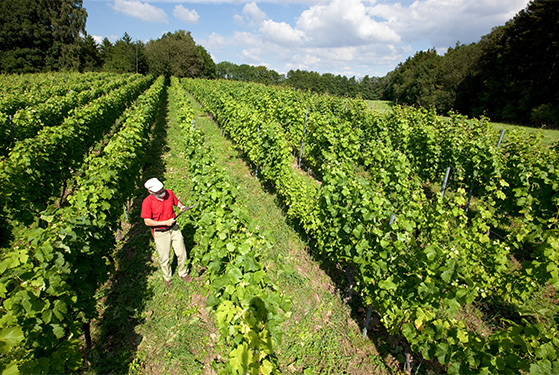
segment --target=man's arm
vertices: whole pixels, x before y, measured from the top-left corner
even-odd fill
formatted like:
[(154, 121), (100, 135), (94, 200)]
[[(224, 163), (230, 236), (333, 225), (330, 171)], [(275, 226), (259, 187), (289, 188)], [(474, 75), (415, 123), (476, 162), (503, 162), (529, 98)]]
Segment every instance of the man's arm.
[(174, 218), (162, 221), (157, 221), (152, 219), (144, 218), (144, 222), (146, 226), (150, 227), (163, 226), (173, 226), (177, 220)]
[(179, 211), (184, 211), (188, 208), (179, 201), (177, 201), (177, 207), (181, 210)]

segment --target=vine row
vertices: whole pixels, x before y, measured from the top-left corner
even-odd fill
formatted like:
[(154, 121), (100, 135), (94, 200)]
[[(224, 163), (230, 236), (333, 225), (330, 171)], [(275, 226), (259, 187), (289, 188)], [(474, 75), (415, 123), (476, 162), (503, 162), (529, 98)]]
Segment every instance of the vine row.
[(192, 110), (185, 91), (178, 79), (172, 78), (173, 96), (177, 102), (178, 112), (177, 118), (181, 119), (182, 132), (192, 188), (198, 200), (198, 205), (190, 213), (195, 232), (194, 239), (197, 245), (193, 250), (193, 257), (198, 266), (206, 270), (210, 294), (207, 301), (208, 308), (214, 311), (220, 336), (220, 349), (227, 354), (225, 364), (213, 363), (219, 372), (225, 374), (279, 374), (278, 359), (275, 350), (281, 337), (281, 323), (289, 314), (289, 301), (271, 282), (261, 261), (260, 249), (271, 244), (253, 225), (247, 214), (236, 202), (236, 191), (224, 172), (215, 165), (212, 150), (204, 145), (204, 139), (200, 131), (192, 127)]
[[(184, 84), (211, 112), (225, 131), (259, 171), (261, 179), (272, 182), (288, 207), (288, 214), (295, 217), (315, 242), (321, 255), (355, 271), (356, 284), (366, 304), (375, 308), (389, 332), (404, 336), (411, 350), (426, 359), (436, 359), (447, 368), (449, 373), (474, 373), (518, 371), (545, 373), (557, 367), (558, 340), (556, 327), (546, 328), (526, 315), (516, 313), (500, 320), (500, 327), (484, 332), (471, 328), (460, 318), (474, 306), (501, 303), (521, 312), (526, 301), (539, 287), (538, 282), (549, 282), (557, 286), (556, 269), (552, 265), (558, 254), (556, 236), (550, 234), (546, 249), (547, 254), (526, 263), (519, 269), (512, 266), (509, 260), (510, 246), (486, 235), (496, 217), (493, 197), (500, 197), (508, 183), (501, 179), (496, 181), (486, 202), (477, 205), (475, 215), (467, 216), (464, 211), (467, 200), (467, 191), (459, 186), (450, 197), (434, 198), (425, 194), (422, 180), (414, 171), (408, 157), (390, 144), (389, 140), (376, 140), (367, 177), (358, 176), (353, 159), (339, 157), (333, 145), (351, 141), (338, 133), (339, 139), (327, 144), (322, 144), (321, 183), (319, 187), (304, 181), (292, 166), (292, 157), (287, 134), (279, 124), (258, 111), (249, 103), (255, 96), (231, 95), (225, 100), (218, 97), (226, 90), (207, 89), (208, 82), (185, 80)], [(393, 198), (399, 194), (401, 199), (395, 202)], [(389, 218), (395, 214), (397, 218), (392, 222)]]
[(80, 369), (82, 362), (80, 336), (87, 332), (88, 323), (95, 315), (95, 291), (109, 276), (112, 271), (112, 264), (108, 256), (115, 243), (115, 236), (123, 204), (133, 194), (145, 160), (144, 154), (149, 137), (149, 132), (158, 109), (165, 80), (161, 76), (145, 93), (138, 98), (137, 103), (124, 113), (122, 129), (115, 134), (99, 156), (92, 159), (83, 175), (76, 177), (78, 187), (68, 199), (68, 205), (59, 208), (51, 206), (40, 213), (40, 220), (24, 233), (14, 246), (4, 252), (0, 264), (0, 297), (2, 304), (0, 311), (0, 349), (2, 353), (0, 360), (0, 370), (4, 373), (74, 373)]

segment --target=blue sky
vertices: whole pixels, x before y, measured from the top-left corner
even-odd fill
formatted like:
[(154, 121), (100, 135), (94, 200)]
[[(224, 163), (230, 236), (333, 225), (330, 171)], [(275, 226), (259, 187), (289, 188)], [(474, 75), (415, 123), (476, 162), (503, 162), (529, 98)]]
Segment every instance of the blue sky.
[(88, 13), (86, 31), (99, 42), (106, 37), (113, 42), (122, 37), (126, 31), (135, 40), (148, 41), (158, 39), (162, 34), (179, 30), (190, 31), (196, 43), (205, 47), (216, 63), (227, 61), (237, 64), (263, 65), (282, 74), (294, 69), (361, 77), (366, 76), (383, 76), (417, 51), (435, 47), (441, 54), (458, 42), (465, 43), (476, 42), (494, 27), (501, 25), (527, 6), (529, 0), (371, 0), (278, 0), (256, 1), (230, 0), (84, 0), (83, 5)]

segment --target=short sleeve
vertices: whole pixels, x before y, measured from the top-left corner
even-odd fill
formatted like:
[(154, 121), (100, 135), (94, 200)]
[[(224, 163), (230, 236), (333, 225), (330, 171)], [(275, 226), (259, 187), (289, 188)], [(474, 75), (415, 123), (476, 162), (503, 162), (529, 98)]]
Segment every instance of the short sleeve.
[(145, 198), (142, 203), (141, 214), (141, 218), (148, 219), (152, 219), (152, 212), (151, 205), (148, 199), (150, 197), (146, 198)]

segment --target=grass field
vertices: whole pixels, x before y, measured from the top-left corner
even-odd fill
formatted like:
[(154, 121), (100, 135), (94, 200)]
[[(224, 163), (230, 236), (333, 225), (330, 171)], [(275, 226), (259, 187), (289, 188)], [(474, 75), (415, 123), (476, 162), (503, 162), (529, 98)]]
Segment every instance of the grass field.
[(540, 134), (543, 138), (543, 143), (549, 146), (553, 145), (559, 141), (559, 130), (547, 129), (542, 129), (523, 126), (518, 125), (514, 125), (502, 123), (492, 123), (498, 130), (505, 129), (505, 132), (514, 130), (519, 131), (524, 131), (529, 134)]
[[(559, 142), (559, 130), (541, 128), (537, 128), (526, 126), (516, 125), (504, 123), (492, 122), (494, 127), (499, 130), (505, 129), (506, 132), (515, 130), (516, 131), (524, 131), (529, 134), (541, 134), (543, 141), (544, 145), (550, 146), (558, 142)], [(384, 113), (390, 111), (393, 105), (392, 101), (380, 100), (369, 100), (367, 101), (372, 110), (377, 112)]]
[(378, 112), (383, 113), (391, 110), (393, 104), (391, 101), (381, 100), (369, 100), (367, 101), (369, 104), (371, 109)]

